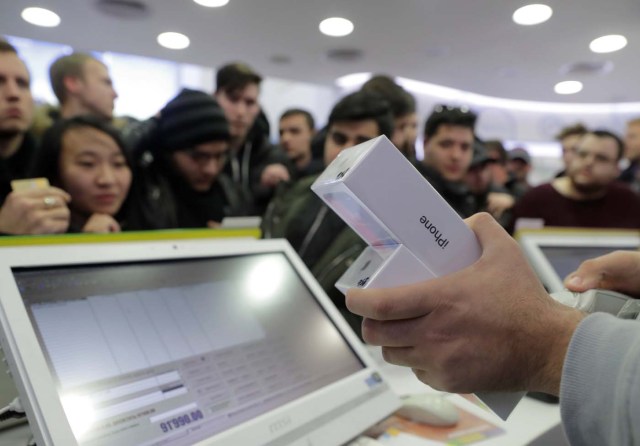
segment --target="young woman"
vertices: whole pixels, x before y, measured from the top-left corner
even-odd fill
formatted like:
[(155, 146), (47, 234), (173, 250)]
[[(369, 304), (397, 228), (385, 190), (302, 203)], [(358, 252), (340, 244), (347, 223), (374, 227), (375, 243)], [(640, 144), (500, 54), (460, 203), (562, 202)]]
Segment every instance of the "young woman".
[(89, 116), (81, 116), (58, 122), (45, 134), (42, 144), (35, 158), (32, 173), (33, 177), (47, 177), (51, 185), (59, 187), (71, 195), (69, 206), (71, 217), (69, 232), (118, 232), (124, 229), (141, 229), (141, 224), (134, 216), (135, 211), (131, 196), (132, 176), (131, 166), (117, 131), (97, 118)]

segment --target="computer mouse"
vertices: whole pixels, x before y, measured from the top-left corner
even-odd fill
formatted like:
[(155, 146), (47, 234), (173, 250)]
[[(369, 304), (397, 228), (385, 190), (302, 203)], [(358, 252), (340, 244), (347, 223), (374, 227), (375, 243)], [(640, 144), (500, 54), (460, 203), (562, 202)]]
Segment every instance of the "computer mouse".
[(395, 414), (406, 419), (426, 425), (444, 427), (453, 426), (457, 424), (459, 420), (459, 415), (456, 406), (442, 395), (436, 394), (423, 394), (419, 395), (415, 395), (404, 398), (402, 407)]

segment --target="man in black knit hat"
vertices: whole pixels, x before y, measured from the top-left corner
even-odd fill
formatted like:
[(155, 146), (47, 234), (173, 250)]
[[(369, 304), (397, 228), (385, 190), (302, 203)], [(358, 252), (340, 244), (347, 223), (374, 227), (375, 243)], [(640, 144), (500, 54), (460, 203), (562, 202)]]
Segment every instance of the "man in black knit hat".
[(201, 91), (184, 89), (162, 109), (158, 117), (152, 118), (143, 137), (137, 142), (134, 152), (138, 160), (138, 176), (141, 180), (141, 202), (146, 220), (150, 229), (177, 228), (217, 227), (225, 216), (246, 215), (248, 203), (239, 186), (222, 172), (229, 152), (230, 131), (223, 111), (211, 96)]

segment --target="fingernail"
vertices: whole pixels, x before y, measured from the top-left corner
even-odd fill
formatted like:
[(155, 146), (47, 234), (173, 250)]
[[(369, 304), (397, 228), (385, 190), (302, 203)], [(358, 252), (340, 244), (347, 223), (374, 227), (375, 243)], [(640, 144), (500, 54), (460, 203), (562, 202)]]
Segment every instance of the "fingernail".
[(581, 286), (583, 282), (582, 278), (578, 276), (575, 276), (571, 278), (568, 283), (569, 285), (577, 287)]

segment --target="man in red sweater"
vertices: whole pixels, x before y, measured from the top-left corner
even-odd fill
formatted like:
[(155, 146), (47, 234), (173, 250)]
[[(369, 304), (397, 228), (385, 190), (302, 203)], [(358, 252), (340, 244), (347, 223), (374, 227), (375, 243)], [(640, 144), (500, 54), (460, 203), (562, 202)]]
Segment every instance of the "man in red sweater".
[(580, 141), (575, 155), (568, 168), (566, 176), (557, 178), (552, 182), (534, 188), (525, 194), (514, 208), (511, 229), (518, 229), (517, 220), (522, 218), (542, 220), (544, 226), (608, 228), (640, 228), (640, 198), (626, 185), (615, 181), (620, 173), (618, 165), (623, 155), (623, 142), (611, 132), (599, 130), (587, 133)]

